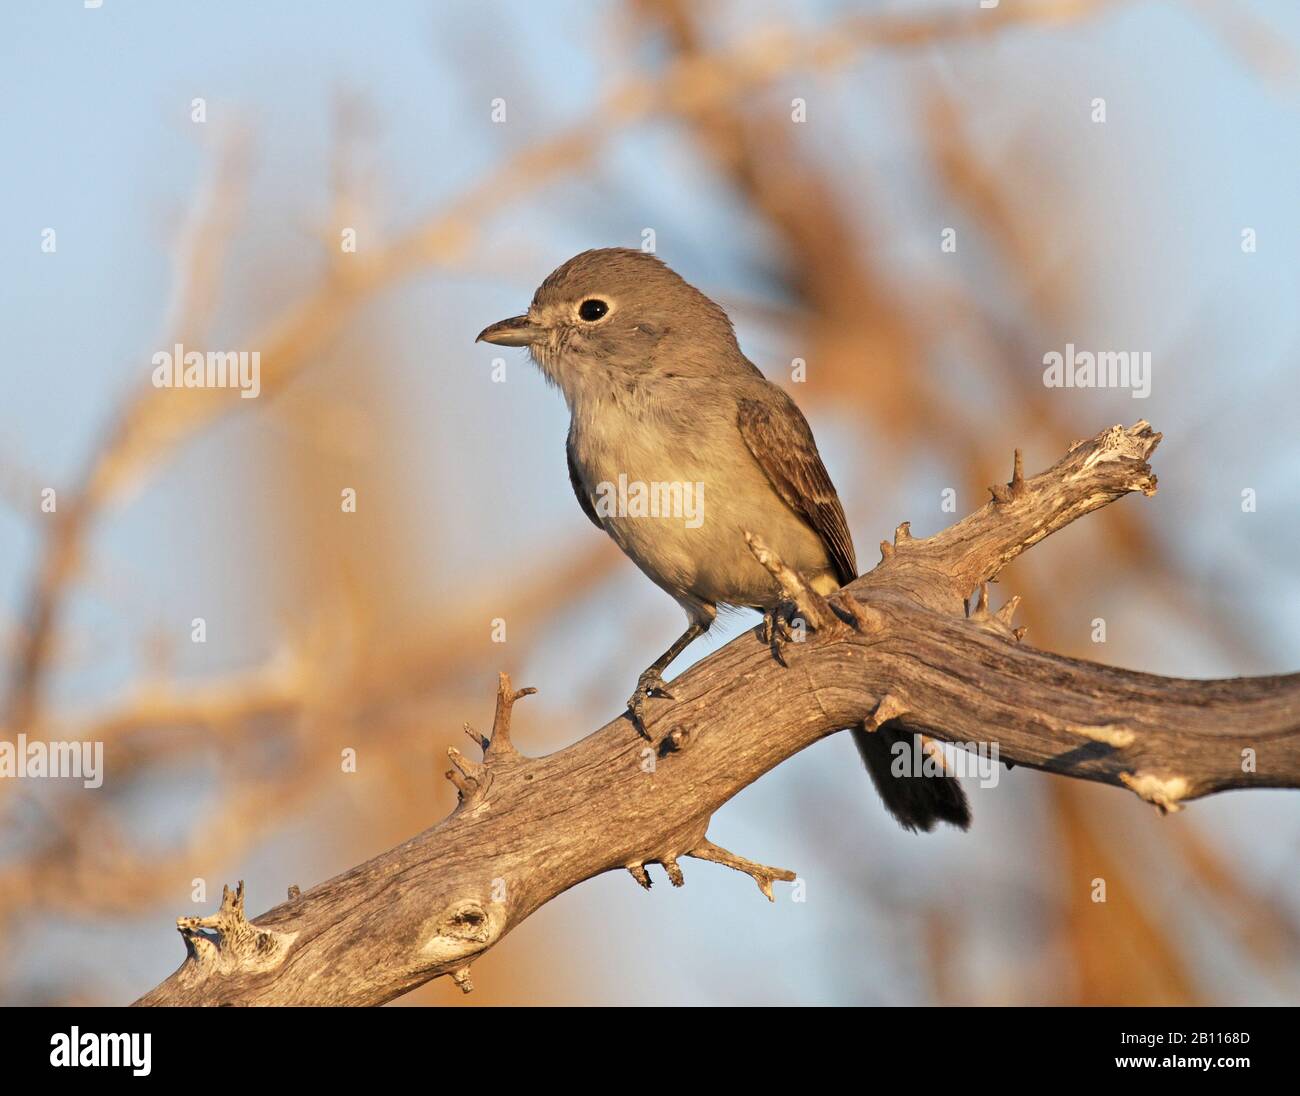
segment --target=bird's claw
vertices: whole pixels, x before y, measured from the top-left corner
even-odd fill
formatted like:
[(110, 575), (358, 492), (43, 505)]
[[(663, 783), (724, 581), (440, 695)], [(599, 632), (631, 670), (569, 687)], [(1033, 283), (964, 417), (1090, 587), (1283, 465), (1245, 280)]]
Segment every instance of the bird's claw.
[(783, 605), (763, 611), (762, 637), (764, 644), (770, 648), (775, 659), (783, 666), (787, 664), (784, 654), (784, 646), (796, 638), (783, 611)]
[(676, 699), (667, 688), (660, 671), (652, 668), (643, 672), (638, 681), (636, 689), (628, 701), (628, 708), (632, 715), (634, 723), (638, 731), (643, 737), (650, 738), (644, 722), (645, 701), (654, 694), (670, 700)]

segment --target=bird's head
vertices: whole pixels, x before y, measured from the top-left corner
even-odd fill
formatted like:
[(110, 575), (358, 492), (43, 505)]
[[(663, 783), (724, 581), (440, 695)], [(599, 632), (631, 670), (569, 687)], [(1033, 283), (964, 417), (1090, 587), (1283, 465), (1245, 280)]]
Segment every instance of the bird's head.
[(554, 270), (538, 288), (527, 313), (485, 327), (476, 340), (506, 346), (526, 347), (545, 375), (562, 389), (570, 403), (586, 387), (635, 384), (639, 378), (665, 370), (683, 372), (712, 363), (714, 370), (727, 354), (739, 355), (731, 323), (723, 310), (652, 254), (634, 249), (612, 248), (584, 251)]

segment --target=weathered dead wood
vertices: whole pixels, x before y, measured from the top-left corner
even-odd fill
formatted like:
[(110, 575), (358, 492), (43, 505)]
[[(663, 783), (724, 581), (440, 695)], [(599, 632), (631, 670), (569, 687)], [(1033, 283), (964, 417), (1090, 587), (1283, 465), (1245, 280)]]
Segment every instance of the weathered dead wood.
[[(510, 743), (510, 714), (521, 695), (502, 674), (492, 738), (470, 735), (485, 749), (482, 763), (450, 751), (461, 802), (450, 817), (405, 843), (270, 910), (251, 925), (242, 917), (242, 892), (213, 919), (180, 919), (191, 953), (176, 972), (137, 1004), (378, 1004), (443, 974), (470, 990), (469, 965), (544, 902), (600, 872), (626, 868), (643, 887), (651, 884), (647, 865), (659, 863), (675, 886), (683, 882), (682, 857), (712, 860), (751, 875), (769, 898), (774, 880), (793, 880), (793, 872), (763, 866), (714, 845), (705, 835), (713, 812), (742, 789), (794, 753), (841, 728), (892, 721), (935, 740), (995, 745), (1002, 761), (1128, 788), (1164, 811), (1228, 787), (1300, 787), (1300, 675), (1206, 681), (1164, 678), (1052, 655), (1020, 644), (1008, 607), (990, 613), (986, 585), (1012, 558), (1065, 524), (1130, 492), (1156, 489), (1147, 459), (1160, 438), (1141, 422), (1076, 444), (1052, 469), (1026, 480), (1017, 457), (1010, 482), (978, 511), (933, 537), (918, 540), (903, 522), (878, 567), (829, 599), (812, 598), (803, 582), (758, 541), (751, 548), (796, 598), (810, 628), (805, 641), (786, 645), (782, 666), (754, 630), (702, 661), (672, 682), (675, 701), (651, 705), (646, 721), (655, 745), (639, 736), (625, 714), (562, 751), (540, 758), (523, 757)], [(194, 946), (200, 927), (217, 935)]]

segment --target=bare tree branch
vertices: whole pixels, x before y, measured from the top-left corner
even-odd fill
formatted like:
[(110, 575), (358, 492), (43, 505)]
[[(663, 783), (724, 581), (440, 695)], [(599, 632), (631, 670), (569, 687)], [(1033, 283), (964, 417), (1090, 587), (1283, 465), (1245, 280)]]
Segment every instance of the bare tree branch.
[(673, 683), (674, 701), (650, 709), (650, 745), (623, 716), (569, 747), (540, 759), (521, 756), (510, 742), (511, 710), (521, 696), (502, 674), (493, 731), (481, 763), (451, 752), (460, 805), (448, 819), (403, 844), (271, 910), (251, 924), (244, 917), (241, 890), (213, 917), (179, 919), (191, 953), (177, 971), (137, 1004), (379, 1004), (443, 974), (470, 990), (469, 965), (542, 904), (583, 880), (620, 867), (648, 887), (647, 864), (658, 862), (674, 885), (682, 885), (681, 857), (712, 860), (751, 875), (764, 893), (793, 873), (763, 866), (716, 846), (705, 836), (713, 813), (743, 788), (793, 754), (841, 728), (896, 720), (906, 730), (949, 741), (997, 745), (1002, 760), (1128, 788), (1166, 812), (1193, 798), (1232, 787), (1300, 787), (1300, 675), (1209, 681), (1164, 678), (1056, 656), (1018, 643), (1007, 611), (989, 612), (986, 583), (1019, 553), (1068, 523), (1132, 491), (1153, 492), (1156, 484), (1147, 460), (1160, 438), (1144, 422), (1075, 444), (1051, 470), (1026, 480), (1016, 459), (1011, 480), (983, 508), (932, 538), (914, 539), (906, 522), (882, 548), (882, 564), (828, 600), (811, 597), (802, 581), (759, 542), (750, 546), (789, 590), (812, 627), (805, 642), (786, 646), (784, 666), (751, 631), (696, 665)]

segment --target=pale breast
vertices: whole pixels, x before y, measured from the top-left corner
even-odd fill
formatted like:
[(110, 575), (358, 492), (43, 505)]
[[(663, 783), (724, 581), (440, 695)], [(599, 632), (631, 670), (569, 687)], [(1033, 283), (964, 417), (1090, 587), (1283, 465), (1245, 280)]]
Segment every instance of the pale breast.
[(668, 423), (649, 410), (614, 408), (607, 404), (596, 414), (575, 414), (570, 438), (574, 463), (605, 529), (623, 551), (654, 581), (689, 608), (695, 602), (766, 606), (776, 603), (777, 589), (767, 572), (754, 560), (743, 537), (746, 529), (763, 538), (785, 560), (812, 579), (833, 571), (821, 538), (781, 500), (731, 424), (721, 420), (682, 423), (680, 414)]

